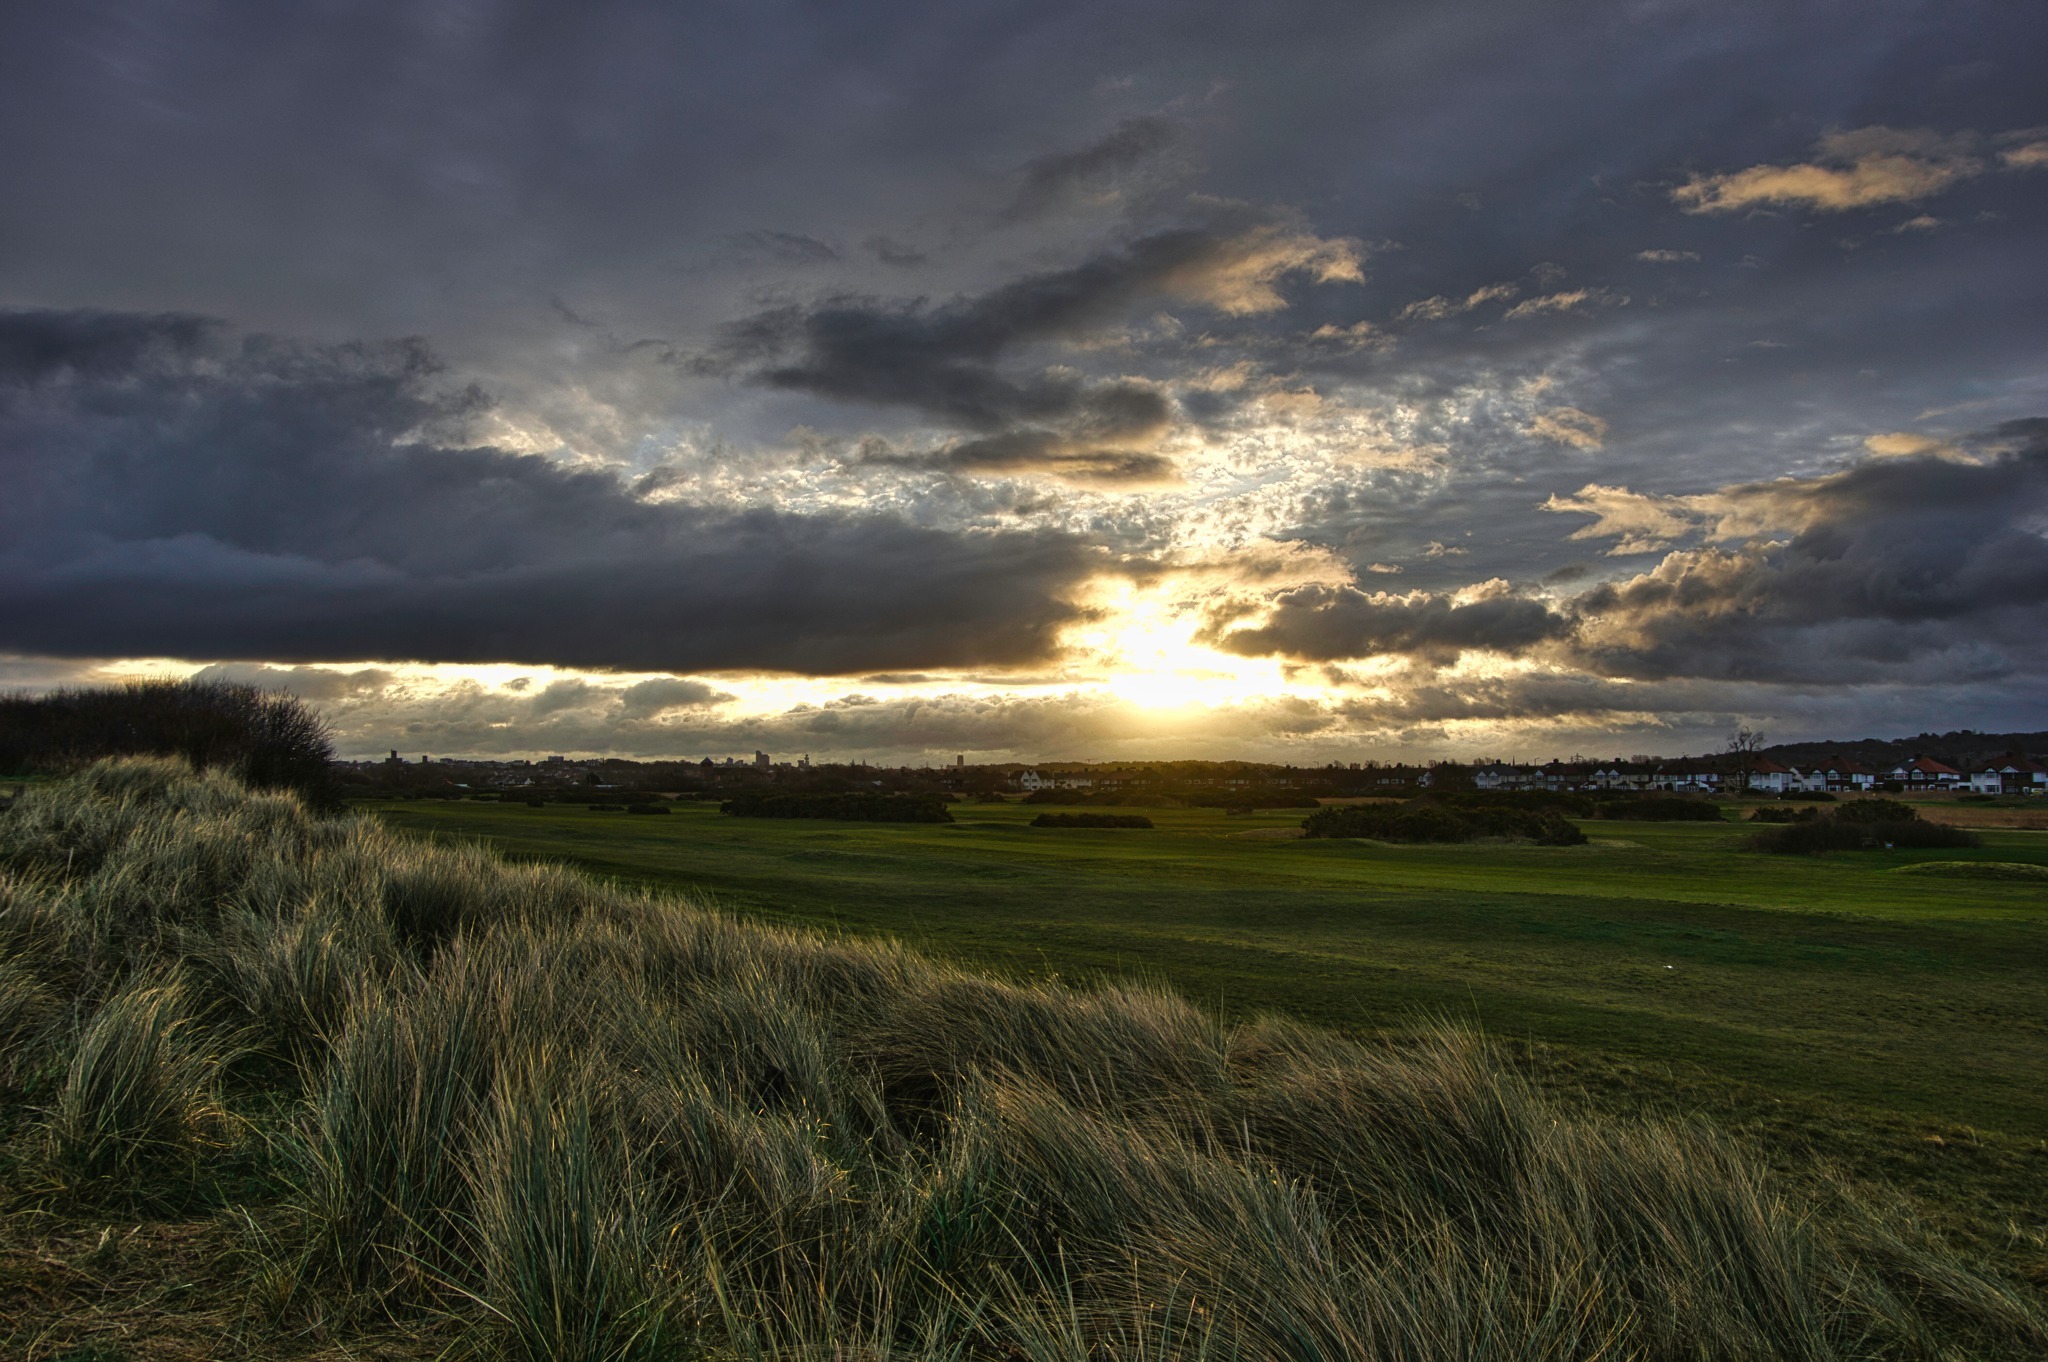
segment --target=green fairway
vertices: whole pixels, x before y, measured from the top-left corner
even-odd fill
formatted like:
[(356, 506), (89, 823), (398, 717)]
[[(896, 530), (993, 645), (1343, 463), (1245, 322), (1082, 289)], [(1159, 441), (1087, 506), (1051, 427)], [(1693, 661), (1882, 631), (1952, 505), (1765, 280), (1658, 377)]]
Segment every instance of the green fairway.
[(1587, 823), (1588, 847), (1419, 847), (1281, 838), (1299, 811), (1232, 817), (1210, 810), (1152, 810), (1156, 831), (1030, 829), (1027, 806), (958, 806), (954, 825), (889, 825), (723, 818), (709, 805), (680, 804), (664, 819), (552, 806), (424, 801), (374, 806), (400, 828), (486, 840), (513, 856), (562, 860), (624, 880), (700, 891), (726, 910), (767, 919), (897, 936), (929, 950), (1025, 973), (1150, 975), (1232, 1015), (1271, 1010), (1346, 1029), (1398, 1026), (1422, 1012), (1472, 1018), (1496, 1035), (1752, 1084), (1774, 1094), (2037, 1139), (2048, 1129), (2048, 895), (2039, 884), (1891, 874), (1914, 861), (1967, 859), (2048, 864), (2048, 833), (1988, 831), (1982, 850), (1771, 858), (1742, 850), (1740, 825)]

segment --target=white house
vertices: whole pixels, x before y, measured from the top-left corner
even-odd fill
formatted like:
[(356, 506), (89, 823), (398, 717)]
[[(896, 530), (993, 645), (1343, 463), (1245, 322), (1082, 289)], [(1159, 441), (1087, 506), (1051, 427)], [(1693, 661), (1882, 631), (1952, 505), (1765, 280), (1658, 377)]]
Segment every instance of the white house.
[(1768, 758), (1759, 757), (1749, 772), (1748, 787), (1751, 792), (1778, 794), (1804, 787), (1791, 783), (1798, 777), (1795, 771)]
[(1964, 782), (1963, 773), (1946, 764), (1927, 757), (1917, 757), (1908, 763), (1889, 772), (1888, 778), (1901, 783), (1914, 790), (1947, 789), (1960, 789)]
[(1855, 762), (1836, 756), (1828, 759), (1817, 770), (1824, 780), (1823, 788), (1830, 791), (1849, 791), (1866, 792), (1874, 787), (1878, 780), (1877, 773)]
[(1804, 769), (1793, 767), (1788, 778), (1788, 789), (1805, 792), (1825, 792), (1829, 789), (1827, 773), (1818, 767)]
[(1690, 762), (1678, 762), (1661, 765), (1651, 778), (1651, 787), (1671, 791), (1696, 791), (1713, 792), (1718, 790), (1721, 779), (1720, 773), (1701, 764)]
[(1500, 763), (1490, 763), (1472, 768), (1473, 788), (1480, 790), (1498, 790), (1519, 789), (1528, 782), (1528, 773), (1520, 768)]
[(1032, 792), (1051, 787), (1053, 782), (1034, 770), (1025, 770), (1015, 777), (1016, 786), (1027, 792)]
[(2036, 762), (2020, 758), (2002, 761), (1997, 768), (2001, 778), (2000, 793), (2019, 793), (2039, 795), (2048, 795), (2048, 767)]

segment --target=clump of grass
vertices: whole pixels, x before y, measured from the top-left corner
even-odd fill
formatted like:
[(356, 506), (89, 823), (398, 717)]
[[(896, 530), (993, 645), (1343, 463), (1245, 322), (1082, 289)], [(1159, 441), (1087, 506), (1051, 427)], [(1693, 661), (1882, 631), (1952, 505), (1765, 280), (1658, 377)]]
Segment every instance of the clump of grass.
[(621, 1362), (670, 1356), (677, 1329), (665, 1307), (676, 1290), (662, 1281), (658, 1256), (663, 1248), (648, 1205), (654, 1193), (616, 1137), (593, 1116), (594, 1092), (606, 1077), (577, 1060), (544, 1052), (526, 1056), (498, 1087), (471, 1168), (475, 1249), (482, 1280), (477, 1296), (499, 1336), (501, 1355), (541, 1362)]
[(308, 1266), (352, 1292), (408, 1297), (439, 1294), (470, 1210), (465, 1169), (490, 1083), (491, 1057), (476, 1001), (424, 987), (426, 981), (415, 976), (395, 979), (385, 988), (367, 987), (356, 1000), (288, 1148), (295, 1167), (293, 1205), (302, 1223)]
[(10, 1091), (25, 1082), (49, 1054), (65, 1013), (60, 997), (20, 961), (0, 958), (0, 1092)]
[(111, 994), (80, 1031), (46, 1128), (49, 1165), (67, 1187), (83, 1193), (165, 1194), (181, 1186), (203, 1149), (219, 1142), (225, 1121), (216, 1086), (225, 1048), (220, 1037), (204, 1026), (182, 979), (135, 978)]
[(228, 1095), (274, 1146), (277, 1175), (247, 1200), (253, 1293), (343, 1342), (372, 1326), (465, 1331), (478, 1355), (631, 1361), (658, 1356), (1163, 1359), (1312, 1357), (1840, 1360), (2038, 1356), (2048, 1345), (2039, 1303), (1854, 1201), (1798, 1198), (1706, 1127), (1599, 1119), (1549, 1100), (1475, 1036), (1442, 1026), (1398, 1047), (1271, 1021), (1230, 1027), (1161, 989), (1022, 987), (946, 968), (904, 950), (752, 925), (551, 869), (509, 866), (475, 849), (409, 844), (371, 822), (322, 820), (155, 762), (39, 789), (0, 819), (0, 944), (0, 1039), (85, 1015), (48, 1128), (52, 1161), (77, 1185), (170, 1186), (190, 1165), (220, 1110), (221, 1059), (245, 1030), (276, 1062), (237, 1069)]

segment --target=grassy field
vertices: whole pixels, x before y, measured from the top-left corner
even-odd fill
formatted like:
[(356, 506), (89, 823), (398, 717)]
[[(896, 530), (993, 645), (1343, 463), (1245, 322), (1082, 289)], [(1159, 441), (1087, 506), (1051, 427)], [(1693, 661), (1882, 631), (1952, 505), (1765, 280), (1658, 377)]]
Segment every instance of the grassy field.
[(423, 801), (372, 806), (395, 827), (435, 836), (482, 840), (515, 857), (563, 861), (630, 883), (701, 889), (725, 909), (759, 919), (897, 936), (917, 947), (1026, 976), (1137, 976), (1161, 981), (1229, 1017), (1272, 1011), (1350, 1031), (1403, 1028), (1425, 1014), (1471, 1020), (1602, 1099), (1706, 1113), (1751, 1131), (1788, 1162), (1818, 1157), (1914, 1190), (1965, 1233), (2015, 1254), (2029, 1274), (2048, 1282), (2041, 1207), (2048, 1202), (2048, 893), (2038, 884), (1892, 874), (1915, 862), (1965, 859), (2048, 864), (2048, 833), (1986, 828), (1982, 849), (1773, 858), (1744, 850), (1742, 825), (1587, 823), (1588, 847), (1421, 847), (1287, 840), (1299, 811), (1232, 817), (1211, 810), (1152, 810), (1153, 832), (1028, 829), (1037, 807), (960, 805), (953, 825), (898, 826), (724, 818), (710, 805), (678, 804), (666, 819), (514, 804)]
[[(102, 763), (0, 813), (0, 1356), (30, 1361), (495, 1357), (540, 1362), (884, 1358), (908, 1362), (1222, 1362), (1277, 1358), (1665, 1362), (2004, 1362), (2048, 1353), (2048, 1310), (2014, 1275), (2011, 1245), (1991, 1260), (1812, 1164), (1788, 1181), (1705, 1121), (1622, 1118), (1541, 1082), (1468, 1028), (1408, 1024), (1470, 975), (1464, 1008), (1579, 1032), (1548, 1073), (1656, 1074), (1622, 1057), (1625, 1024), (1588, 1020), (1638, 988), (1590, 923), (1667, 916), (1711, 907), (1646, 897), (1659, 857), (1713, 864), (1714, 846), (1661, 835), (1558, 859), (1492, 847), (1446, 857), (1290, 841), (1221, 815), (1167, 815), (1158, 833), (1030, 832), (1007, 807), (947, 828), (867, 828), (440, 806), (397, 819), (452, 835), (422, 839), (162, 761)], [(651, 878), (710, 875), (788, 916), (805, 894), (845, 933), (796, 931), (462, 844), (492, 824), (554, 859), (574, 847)], [(1600, 975), (1576, 1001), (1481, 986), (1501, 965), (1486, 937), (1550, 917), (1545, 976)], [(1870, 909), (1719, 907), (1797, 922), (1832, 914), (1872, 931), (1955, 932), (1972, 917), (1934, 899)], [(1798, 970), (1800, 941), (1726, 926), (1681, 969)], [(1021, 986), (857, 934), (886, 925), (1011, 969), (1068, 976)], [(1235, 1013), (1285, 1009), (1405, 1033), (1374, 1038)], [(1863, 943), (1838, 968), (1883, 979), (1909, 951)], [(1182, 988), (1075, 986), (1074, 975), (1137, 969)], [(1566, 922), (1533, 889), (1565, 874), (1585, 915)], [(1629, 1005), (1675, 1034), (1677, 998)], [(1692, 1011), (1732, 1030), (1733, 1005), (1702, 995)], [(1425, 928), (1464, 901), (1467, 920)]]

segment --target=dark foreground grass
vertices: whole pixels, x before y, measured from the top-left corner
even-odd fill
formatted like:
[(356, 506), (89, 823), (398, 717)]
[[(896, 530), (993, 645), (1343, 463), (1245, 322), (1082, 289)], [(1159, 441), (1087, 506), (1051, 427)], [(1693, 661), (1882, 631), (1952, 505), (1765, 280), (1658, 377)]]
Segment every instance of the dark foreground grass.
[(0, 1226), (0, 1352), (20, 1357), (446, 1355), (535, 1359), (767, 1358), (1842, 1359), (2038, 1356), (2048, 1339), (2039, 1303), (1825, 1178), (1794, 1189), (1701, 1123), (1618, 1120), (1546, 1098), (1471, 1033), (1446, 1027), (1370, 1045), (1280, 1019), (1230, 1023), (1160, 988), (1026, 986), (956, 969), (890, 945), (751, 924), (567, 872), (397, 837), (372, 821), (316, 821), (291, 797), (259, 796), (163, 762), (128, 762), (34, 791), (0, 819), (0, 948), (7, 1201)]

